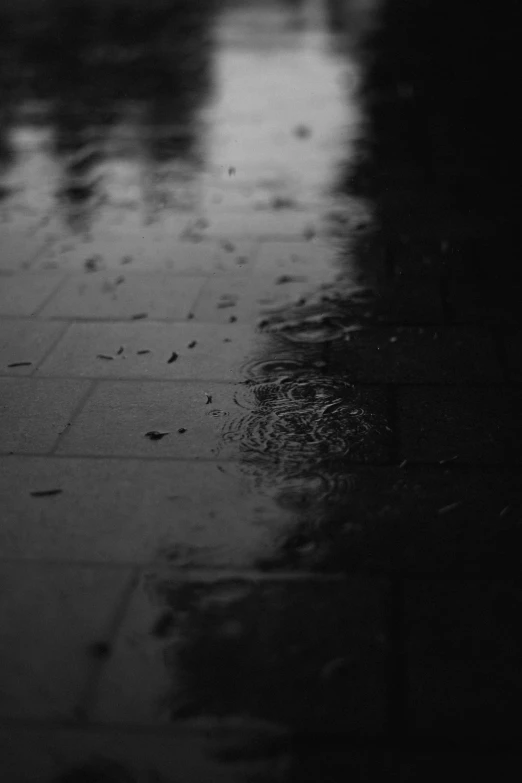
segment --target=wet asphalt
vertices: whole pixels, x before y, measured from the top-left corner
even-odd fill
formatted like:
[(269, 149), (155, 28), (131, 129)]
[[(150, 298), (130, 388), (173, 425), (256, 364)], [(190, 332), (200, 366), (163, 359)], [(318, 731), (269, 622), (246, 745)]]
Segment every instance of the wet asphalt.
[(470, 3), (393, 0), (201, 0), (21, 1), (0, 7), (0, 778), (8, 783), (282, 781), (432, 781), (454, 768), (461, 777), (488, 770), (502, 781), (520, 767), (520, 695), (521, 397), (518, 178), (516, 172), (514, 2), (483, 15)]

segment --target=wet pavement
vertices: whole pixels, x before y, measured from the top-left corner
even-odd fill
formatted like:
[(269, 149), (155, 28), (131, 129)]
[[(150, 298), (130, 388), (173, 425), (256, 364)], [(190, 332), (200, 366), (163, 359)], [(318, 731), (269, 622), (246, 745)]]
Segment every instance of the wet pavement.
[(23, 1), (0, 9), (0, 778), (7, 783), (143, 783), (437, 780), (451, 768), (462, 777), (486, 771), (503, 781), (520, 778), (521, 634), (521, 292), (515, 280), (519, 255), (518, 181), (515, 175), (513, 2), (486, 18), (466, 3), (393, 0), (148, 0)]

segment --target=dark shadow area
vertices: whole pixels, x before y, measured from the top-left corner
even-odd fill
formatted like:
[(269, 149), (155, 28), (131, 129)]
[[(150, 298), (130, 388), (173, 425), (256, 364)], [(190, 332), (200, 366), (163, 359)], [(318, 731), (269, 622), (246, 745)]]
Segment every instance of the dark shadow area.
[[(327, 497), (297, 469), (294, 488), (281, 493), (280, 503), (289, 505), (301, 520), (264, 569), (348, 573), (371, 579), (385, 579), (386, 719), (381, 742), (394, 753), (370, 765), (362, 752), (344, 752), (343, 739), (330, 736), (332, 751), (325, 762), (317, 736), (297, 752), (295, 771), (319, 763), (321, 779), (339, 780), (355, 768), (356, 779), (377, 780), (390, 763), (399, 780), (413, 780), (431, 753), (439, 769), (444, 754), (511, 753), (516, 742), (521, 693), (519, 659), (522, 639), (514, 621), (520, 599), (518, 567), (521, 548), (520, 443), (520, 393), (506, 360), (505, 341), (520, 335), (520, 292), (517, 281), (518, 189), (515, 109), (516, 55), (514, 3), (487, 14), (468, 3), (385, 2), (378, 29), (365, 40), (367, 74), (360, 89), (367, 108), (368, 140), (361, 143), (359, 163), (345, 171), (344, 187), (349, 195), (361, 195), (375, 204), (375, 231), (369, 239), (371, 258), (381, 252), (382, 272), (379, 303), (364, 334), (347, 343), (332, 340), (321, 347), (279, 350), (280, 365), (260, 362), (279, 381), (258, 384), (256, 393), (283, 397), (298, 386), (299, 371), (310, 372), (315, 421), (320, 418), (321, 372), (310, 368), (319, 361), (334, 393), (324, 403), (335, 403), (343, 382), (379, 387), (392, 434), (387, 463), (373, 452), (365, 469), (354, 454), (328, 462), (318, 446), (309, 461), (341, 491), (329, 508)], [(178, 589), (166, 600), (177, 613), (179, 600), (204, 602), (194, 614), (196, 626), (187, 625), (187, 648), (179, 652), (188, 688), (186, 705), (174, 718), (207, 710), (229, 713), (246, 708), (269, 720), (283, 717), (299, 736), (301, 707), (287, 679), (274, 680), (269, 694), (250, 690), (255, 678), (253, 646), (267, 629), (252, 628), (252, 617), (262, 618), (262, 591), (234, 584), (227, 609), (202, 586), (184, 599)], [(321, 726), (346, 727), (348, 713), (365, 735), (363, 711), (313, 692), (305, 673), (301, 682)], [(301, 632), (298, 643), (285, 635), (291, 621), (281, 616), (270, 630), (281, 644), (280, 672), (297, 672), (284, 658), (288, 650), (309, 644), (295, 613), (291, 616)], [(299, 455), (313, 442), (313, 425), (287, 418)], [(331, 629), (321, 607), (314, 619), (329, 645)], [(333, 25), (343, 25), (343, 4), (331, 3)], [(336, 450), (335, 427), (326, 427), (323, 440)], [(224, 632), (234, 602), (238, 622)], [(263, 400), (258, 400), (257, 424), (264, 428)], [(244, 443), (251, 462), (255, 445), (247, 439), (245, 423)], [(223, 673), (223, 681), (205, 678), (210, 669)], [(340, 661), (339, 693), (346, 685)], [(314, 661), (311, 646), (301, 660)], [(378, 679), (375, 658), (370, 678)], [(348, 424), (339, 427), (348, 441)], [(351, 679), (346, 692), (357, 692)], [(226, 687), (234, 678), (238, 691)], [(285, 606), (281, 595), (272, 605)], [(279, 456), (286, 437), (281, 432)]]
[[(469, 4), (385, 2), (378, 27), (361, 47), (368, 67), (360, 88), (367, 113), (367, 140), (361, 140), (359, 161), (341, 173), (341, 191), (369, 199), (375, 205), (375, 223), (346, 244), (376, 266), (379, 298), (363, 333), (344, 343), (330, 338), (336, 317), (321, 321), (316, 345), (275, 343), (254, 365), (256, 405), (235, 433), (245, 447), (245, 464), (261, 471), (265, 480), (288, 482), (278, 501), (301, 519), (270, 561), (258, 564), (262, 569), (345, 573), (385, 581), (383, 636), (386, 640), (384, 675), (374, 646), (378, 635), (373, 627), (362, 661), (346, 672), (343, 655), (332, 666), (337, 695), (312, 688), (316, 633), (335, 650), (334, 629), (321, 602), (311, 611), (310, 597), (282, 588), (276, 597), (246, 583), (223, 585), (223, 600), (204, 586), (161, 588), (166, 607), (187, 619), (184, 645), (177, 646), (176, 661), (185, 673), (186, 701), (171, 713), (174, 720), (206, 713), (223, 715), (246, 711), (268, 720), (281, 719), (299, 735), (304, 707), (297, 694), (305, 695), (313, 726), (331, 732), (326, 760), (317, 735), (297, 751), (290, 779), (309, 779), (303, 771), (319, 763), (321, 779), (341, 780), (350, 770), (358, 779), (376, 780), (390, 767), (406, 781), (423, 765), (419, 754), (477, 750), (479, 739), (495, 753), (510, 749), (516, 736), (521, 683), (516, 660), (521, 640), (508, 613), (499, 614), (503, 599), (513, 606), (519, 602), (520, 504), (517, 390), (505, 382), (505, 367), (497, 336), (519, 325), (518, 289), (515, 283), (518, 194), (514, 110), (515, 79), (514, 4), (488, 16)], [(385, 679), (386, 721), (380, 742), (397, 754), (370, 763), (361, 750), (350, 753), (334, 730), (372, 735), (370, 712), (379, 707), (379, 672)], [(383, 451), (372, 449), (370, 420), (380, 408), (372, 397), (360, 454), (358, 432), (348, 421), (354, 395), (375, 387), (382, 397), (383, 420), (390, 425)], [(355, 681), (375, 684), (374, 702), (354, 705)], [(364, 320), (362, 309), (343, 297), (338, 308), (354, 323)], [(338, 43), (343, 23), (344, 4), (331, 2), (331, 20)], [(257, 449), (269, 453), (272, 435), (278, 468), (265, 469)], [(304, 603), (314, 630), (308, 637), (298, 613)], [(471, 294), (476, 308), (466, 314), (459, 283)], [(491, 686), (474, 694), (473, 676), (491, 680)], [(272, 635), (279, 652), (267, 641), (271, 665), (258, 647)], [(263, 601), (270, 601), (272, 625), (263, 625)], [(376, 619), (357, 591), (356, 609)], [(340, 649), (356, 643), (344, 627)], [(329, 423), (325, 408), (346, 412)], [(280, 406), (285, 425), (270, 419)], [(302, 672), (289, 651), (299, 649)], [(337, 607), (346, 624), (351, 609)], [(297, 394), (299, 408), (292, 417), (292, 398)], [(296, 601), (286, 617), (285, 600)], [(398, 340), (405, 348), (389, 353)], [(332, 602), (346, 594), (333, 590)], [(464, 725), (450, 716), (463, 715)]]

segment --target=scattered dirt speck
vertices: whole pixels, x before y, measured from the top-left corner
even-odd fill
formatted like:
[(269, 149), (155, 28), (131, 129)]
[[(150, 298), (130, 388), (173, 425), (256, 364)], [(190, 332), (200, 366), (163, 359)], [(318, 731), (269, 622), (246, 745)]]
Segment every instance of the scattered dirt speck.
[(111, 654), (112, 650), (110, 644), (106, 642), (96, 642), (88, 646), (88, 651), (91, 656), (97, 659), (103, 659), (108, 658)]
[(294, 129), (294, 135), (299, 138), (304, 139), (310, 137), (312, 132), (310, 127), (304, 124), (298, 124)]
[(87, 272), (95, 272), (101, 270), (103, 267), (103, 260), (100, 255), (96, 255), (87, 259), (84, 263), (84, 267)]

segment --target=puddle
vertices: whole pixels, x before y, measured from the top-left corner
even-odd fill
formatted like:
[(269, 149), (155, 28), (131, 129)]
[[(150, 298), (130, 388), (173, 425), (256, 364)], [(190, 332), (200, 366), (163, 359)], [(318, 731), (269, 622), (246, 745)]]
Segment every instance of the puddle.
[(278, 335), (282, 338), (293, 343), (317, 344), (350, 339), (350, 335), (363, 329), (363, 325), (370, 315), (374, 296), (369, 288), (358, 285), (350, 280), (341, 279), (334, 283), (319, 285), (290, 305), (273, 309), (259, 319), (257, 326), (260, 332)]
[(307, 460), (348, 456), (358, 446), (373, 429), (373, 418), (371, 412), (360, 406), (350, 384), (337, 379), (304, 372), (297, 377), (283, 376), (276, 381), (256, 383), (240, 387), (234, 395), (234, 402), (246, 413), (232, 416), (224, 423), (222, 434), (224, 443), (237, 442), (244, 459), (261, 458), (282, 463), (302, 463)]

